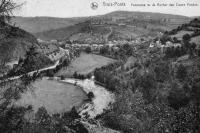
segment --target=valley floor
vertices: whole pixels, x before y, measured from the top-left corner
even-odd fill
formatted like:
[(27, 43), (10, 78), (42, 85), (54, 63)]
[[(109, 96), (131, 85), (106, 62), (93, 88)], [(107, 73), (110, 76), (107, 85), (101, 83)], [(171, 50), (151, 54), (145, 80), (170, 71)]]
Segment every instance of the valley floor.
[(73, 61), (72, 62), (67, 68), (64, 68), (59, 71), (56, 76), (65, 75), (70, 75), (70, 76), (74, 74), (74, 72), (76, 72), (80, 74), (87, 74), (92, 72), (97, 68), (99, 68), (115, 61), (114, 59), (113, 61), (113, 59), (98, 55), (92, 54), (81, 53), (80, 57), (77, 58)]

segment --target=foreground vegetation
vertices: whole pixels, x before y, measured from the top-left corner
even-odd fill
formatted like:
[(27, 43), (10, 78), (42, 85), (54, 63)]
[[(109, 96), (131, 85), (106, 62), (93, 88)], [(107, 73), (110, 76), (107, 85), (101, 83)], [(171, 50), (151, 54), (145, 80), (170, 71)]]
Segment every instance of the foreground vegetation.
[[(200, 106), (199, 102), (200, 92), (200, 56), (196, 53), (195, 48), (191, 50), (191, 43), (185, 39), (183, 43), (189, 45), (183, 45), (182, 50), (186, 50), (181, 54), (177, 55), (177, 52), (171, 53), (167, 51), (164, 56), (157, 50), (146, 52), (147, 47), (138, 49), (137, 53), (143, 53), (139, 55), (133, 54), (127, 54), (131, 51), (129, 47), (126, 51), (125, 47), (121, 47), (119, 51), (123, 51), (124, 54), (117, 54), (121, 61), (121, 62), (111, 64), (107, 66), (95, 70), (95, 79), (99, 82), (105, 85), (108, 90), (114, 92), (116, 96), (116, 102), (112, 105), (112, 109), (97, 118), (103, 122), (104, 126), (127, 133), (140, 132), (150, 132), (154, 133), (163, 132), (171, 132), (176, 133), (180, 132), (184, 133), (189, 132), (193, 133), (200, 132)], [(127, 66), (127, 62), (131, 56), (132, 61), (131, 65)]]
[[(81, 65), (85, 65), (86, 70), (96, 68), (94, 72), (95, 79), (99, 84), (104, 85), (107, 89), (115, 94), (116, 98), (115, 104), (111, 105), (111, 110), (107, 110), (102, 114), (94, 118), (98, 120), (105, 126), (126, 133), (131, 133), (138, 132), (143, 133), (147, 132), (154, 133), (167, 132), (180, 133), (185, 132), (196, 133), (200, 132), (200, 61), (199, 52), (196, 48), (196, 43), (195, 45), (190, 42), (191, 36), (189, 35), (184, 35), (182, 41), (168, 36), (174, 32), (178, 32), (178, 29), (165, 34), (161, 39), (162, 43), (170, 40), (174, 42), (183, 42), (183, 47), (175, 49), (173, 48), (168, 49), (165, 53), (161, 54), (159, 48), (152, 51), (144, 43), (135, 50), (134, 46), (127, 44), (120, 46), (118, 51), (110, 50), (106, 47), (100, 50), (100, 54), (118, 59), (118, 61), (103, 67), (97, 69), (96, 67), (105, 63), (105, 60), (97, 62), (90, 66), (94, 60), (93, 58), (90, 63), (88, 58), (82, 62)], [(47, 111), (44, 107), (39, 108), (35, 115), (35, 119), (33, 121), (27, 120), (25, 116), (34, 109), (32, 106), (22, 107), (17, 107), (12, 104), (12, 102), (21, 99), (21, 93), (23, 93), (30, 89), (34, 89), (31, 85), (36, 79), (45, 76), (53, 77), (61, 68), (69, 66), (70, 60), (62, 59), (60, 64), (54, 69), (31, 75), (26, 74), (29, 72), (44, 67), (43, 64), (51, 64), (51, 62), (35, 52), (34, 47), (31, 47), (24, 59), (20, 59), (18, 66), (9, 72), (8, 76), (23, 75), (21, 78), (14, 81), (6, 81), (2, 77), (0, 84), (0, 131), (4, 133), (16, 132), (25, 133), (39, 132), (44, 133), (53, 133), (57, 132), (62, 133), (66, 132), (73, 133), (88, 133), (88, 131), (79, 120), (80, 117), (75, 108), (68, 112), (61, 114), (57, 114), (49, 115)], [(199, 20), (192, 21), (190, 26), (198, 27)], [(88, 96), (90, 100), (95, 96), (90, 92)], [(195, 30), (195, 34), (199, 35), (199, 30)], [(74, 77), (80, 77), (75, 72)], [(80, 61), (74, 64), (76, 65), (80, 65)], [(80, 30), (84, 30), (81, 25)], [(91, 123), (95, 122), (91, 119)]]

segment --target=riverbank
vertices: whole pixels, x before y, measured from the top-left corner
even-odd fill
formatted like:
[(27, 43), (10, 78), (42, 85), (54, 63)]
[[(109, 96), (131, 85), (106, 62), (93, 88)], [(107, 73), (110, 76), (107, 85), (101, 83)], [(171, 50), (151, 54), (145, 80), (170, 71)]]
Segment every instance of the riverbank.
[(94, 118), (98, 115), (102, 114), (104, 111), (105, 110), (109, 109), (110, 107), (109, 105), (113, 103), (114, 103), (115, 99), (114, 94), (113, 94), (108, 91), (103, 87), (98, 85), (96, 85), (94, 81), (89, 79), (83, 80), (74, 79), (70, 79), (60, 80), (58, 77), (57, 79), (58, 81), (73, 84), (75, 84), (80, 87), (88, 94), (90, 92), (92, 92), (94, 95), (94, 99), (93, 97), (92, 102), (87, 103), (82, 106), (78, 111), (81, 117), (84, 118)]

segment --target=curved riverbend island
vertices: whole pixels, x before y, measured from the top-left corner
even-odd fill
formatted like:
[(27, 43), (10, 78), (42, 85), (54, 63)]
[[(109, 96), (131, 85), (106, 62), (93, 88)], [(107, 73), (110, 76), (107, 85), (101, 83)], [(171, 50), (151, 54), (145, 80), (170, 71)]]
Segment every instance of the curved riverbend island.
[[(104, 110), (105, 110), (109, 109), (109, 105), (113, 103), (114, 101), (114, 94), (108, 91), (103, 87), (96, 84), (95, 84), (93, 80), (89, 79), (82, 80), (67, 78), (64, 81), (57, 77), (51, 78), (50, 78), (45, 77), (36, 81), (31, 85), (32, 89), (31, 88), (26, 92), (21, 94), (21, 98), (13, 104), (17, 106), (26, 106), (31, 105), (33, 108), (33, 113), (37, 112), (39, 108), (44, 107), (45, 107), (48, 113), (51, 114), (61, 113), (61, 114), (67, 111), (70, 111), (74, 106), (77, 107), (78, 112), (82, 118), (94, 118), (98, 115), (102, 114)], [(86, 100), (88, 99), (87, 95), (90, 91), (91, 92), (95, 95), (94, 96), (90, 101)]]

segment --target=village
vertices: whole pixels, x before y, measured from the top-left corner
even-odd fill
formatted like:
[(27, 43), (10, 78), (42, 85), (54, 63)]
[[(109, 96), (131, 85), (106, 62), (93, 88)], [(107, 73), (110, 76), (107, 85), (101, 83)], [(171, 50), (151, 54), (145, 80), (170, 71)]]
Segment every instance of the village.
[(41, 47), (42, 51), (47, 57), (53, 61), (57, 61), (58, 60), (64, 56), (70, 56), (70, 51), (78, 50), (81, 51), (86, 51), (86, 49), (89, 49), (89, 52), (96, 54), (99, 54), (102, 48), (105, 48), (109, 50), (110, 51), (112, 50), (116, 52), (119, 50), (120, 46), (127, 44), (133, 46), (136, 51), (139, 46), (140, 48), (140, 45), (148, 42), (148, 38), (138, 38), (131, 41), (123, 40), (117, 40), (109, 41), (105, 44), (81, 44), (75, 43), (68, 41), (62, 41), (60, 42), (56, 40), (47, 41), (43, 41), (39, 39), (38, 40), (39, 43), (42, 44)]

